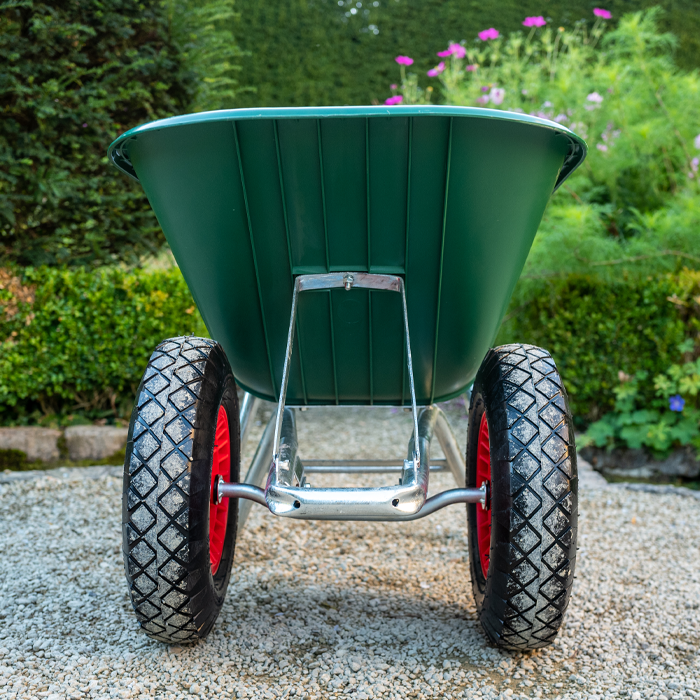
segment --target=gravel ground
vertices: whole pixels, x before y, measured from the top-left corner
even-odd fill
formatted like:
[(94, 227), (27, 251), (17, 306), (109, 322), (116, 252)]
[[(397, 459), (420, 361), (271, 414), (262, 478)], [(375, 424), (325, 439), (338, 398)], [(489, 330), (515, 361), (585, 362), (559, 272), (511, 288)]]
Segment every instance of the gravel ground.
[[(561, 698), (593, 700), (616, 697), (666, 700), (700, 696), (700, 507), (697, 499), (671, 489), (652, 492), (605, 484), (596, 474), (584, 470), (581, 487), (580, 549), (576, 585), (562, 634), (552, 648), (529, 654), (503, 652), (489, 646), (477, 623), (470, 589), (464, 509), (456, 505), (415, 523), (316, 523), (276, 519), (256, 505), (240, 540), (225, 609), (209, 639), (191, 648), (168, 647), (149, 640), (139, 630), (127, 596), (121, 559), (120, 518), (121, 481), (116, 469), (91, 468), (0, 479), (0, 559), (0, 698), (202, 697), (301, 698)], [(309, 458), (347, 456), (346, 447), (358, 457), (394, 457), (405, 452), (411, 415), (386, 409), (354, 410), (311, 409), (298, 417), (301, 454)], [(448, 473), (431, 476), (431, 492), (452, 486)], [(450, 419), (461, 437), (466, 423), (454, 412)], [(314, 475), (314, 484), (330, 483), (332, 477)], [(371, 484), (387, 480), (372, 476)]]

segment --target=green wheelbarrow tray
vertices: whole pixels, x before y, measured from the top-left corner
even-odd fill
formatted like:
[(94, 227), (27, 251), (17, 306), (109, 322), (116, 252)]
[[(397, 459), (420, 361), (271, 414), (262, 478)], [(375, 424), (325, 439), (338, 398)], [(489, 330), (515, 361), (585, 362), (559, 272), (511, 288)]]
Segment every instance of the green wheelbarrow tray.
[[(405, 284), (417, 404), (428, 405), (459, 395), (468, 387), (497, 332), (549, 198), (585, 157), (586, 143), (562, 125), (526, 115), (486, 109), (442, 106), (246, 109), (201, 113), (153, 122), (126, 132), (110, 146), (109, 155), (118, 168), (141, 182), (210, 333), (223, 346), (239, 386), (257, 397), (273, 402), (280, 398), (294, 280), (299, 275), (353, 271), (401, 276)], [(371, 289), (335, 289), (300, 296), (286, 400), (290, 405), (408, 405), (410, 401), (401, 301), (397, 295)]]
[[(123, 486), (123, 549), (131, 599), (145, 633), (168, 644), (195, 641), (208, 635), (221, 609), (232, 568), (236, 537), (255, 501), (277, 516), (310, 520), (413, 521), (452, 504), (467, 504), (469, 560), (477, 613), (490, 640), (506, 649), (531, 649), (549, 645), (557, 634), (573, 583), (577, 525), (575, 444), (565, 389), (550, 354), (523, 343), (490, 349), (550, 196), (585, 158), (586, 143), (561, 125), (523, 115), (482, 109), (422, 106), (232, 110), (171, 118), (130, 130), (110, 146), (110, 157), (119, 168), (141, 182), (213, 339), (183, 336), (162, 341), (152, 354), (139, 387), (128, 435)], [(411, 405), (413, 428), (405, 460), (300, 460), (294, 409), (286, 405)], [(473, 381), (465, 458), (438, 402), (462, 393)], [(333, 487), (310, 484), (306, 477), (320, 473), (395, 473), (393, 485)], [(245, 476), (240, 471), (240, 455), (261, 400), (278, 401)], [(450, 470), (457, 487), (427, 497), (430, 471)], [(445, 458), (430, 460), (431, 438), (437, 438)], [(240, 405), (235, 383), (245, 390)]]

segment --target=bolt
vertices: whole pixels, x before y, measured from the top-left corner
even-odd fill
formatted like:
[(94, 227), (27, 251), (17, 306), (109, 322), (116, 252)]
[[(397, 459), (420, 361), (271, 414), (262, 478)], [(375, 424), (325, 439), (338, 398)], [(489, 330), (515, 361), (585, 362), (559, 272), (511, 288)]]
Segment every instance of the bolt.
[(354, 277), (355, 276), (350, 273), (349, 273), (344, 276), (344, 287), (346, 291), (349, 291), (352, 287), (354, 283)]
[(393, 499), (392, 502), (392, 506), (397, 507), (398, 507), (399, 503), (399, 499)]

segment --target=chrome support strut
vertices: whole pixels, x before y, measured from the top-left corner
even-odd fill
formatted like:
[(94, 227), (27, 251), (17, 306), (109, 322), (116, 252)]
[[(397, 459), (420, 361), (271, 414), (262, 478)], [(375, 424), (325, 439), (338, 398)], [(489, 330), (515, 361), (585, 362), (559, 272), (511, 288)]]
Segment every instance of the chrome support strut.
[[(253, 487), (259, 487), (264, 480), (268, 471), (273, 451), (272, 445), (273, 441), (275, 420), (276, 415), (274, 411), (272, 416), (268, 422), (262, 436), (253, 459), (244, 479), (244, 485), (249, 485)], [(252, 501), (257, 499), (239, 501), (238, 518), (238, 528), (240, 532), (244, 526), (252, 506)], [(245, 499), (249, 497), (242, 495), (240, 496), (229, 496)], [(220, 488), (219, 492), (220, 498), (224, 495)], [(235, 484), (230, 484), (230, 486), (235, 486)]]
[[(358, 272), (338, 272), (326, 274), (314, 274), (300, 275), (295, 278), (286, 351), (277, 414), (273, 452), (273, 467), (277, 464), (280, 458), (279, 452), (280, 440), (285, 409), (285, 403), (293, 345), (296, 318), (299, 294), (304, 291), (328, 290), (342, 288), (349, 291), (353, 288), (393, 291), (401, 294), (406, 342), (407, 360), (414, 426), (414, 432), (418, 435), (418, 419), (408, 320), (408, 315), (404, 283), (403, 278), (395, 275)], [(420, 466), (420, 452), (417, 446), (417, 453), (408, 456), (415, 462), (416, 469)]]
[(240, 437), (240, 453), (243, 454), (251, 428), (254, 423), (257, 412), (262, 402), (261, 400), (246, 391), (240, 405), (239, 415)]
[[(281, 453), (285, 458), (284, 480), (295, 485), (297, 491), (286, 490), (285, 496), (302, 495), (304, 503), (291, 501), (292, 509), (277, 514), (300, 518), (394, 521), (409, 521), (425, 517), (449, 505), (461, 503), (486, 503), (487, 493), (485, 488), (458, 488), (442, 492), (425, 500), (418, 511), (410, 513), (398, 511), (393, 502), (397, 496), (401, 498), (401, 487), (408, 487), (415, 474), (409, 469), (408, 480), (405, 476), (410, 460), (405, 460), (402, 467), (398, 461), (388, 461), (384, 464), (378, 460), (313, 460), (319, 463), (318, 472), (344, 473), (368, 473), (400, 470), (402, 475), (399, 487), (340, 489), (310, 489), (306, 481), (306, 474), (315, 470), (304, 465), (296, 454), (297, 444), (294, 415), (292, 409), (285, 409), (286, 415), (282, 422)], [(219, 502), (224, 497), (239, 498), (239, 531), (243, 528), (253, 502), (266, 506), (274, 512), (266, 498), (266, 490), (259, 487), (271, 460), (273, 435), (277, 417), (273, 414), (266, 427), (254, 458), (242, 484), (218, 482), (216, 491)], [(451, 465), (448, 460), (435, 460), (442, 464), (450, 464), (450, 469), (458, 480), (453, 465), (458, 460), (459, 475), (464, 474), (459, 448), (445, 416), (436, 405), (421, 410), (419, 418), (419, 448), (424, 456), (422, 467), (426, 476), (433, 467), (430, 461), (429, 445), (433, 435), (443, 439), (443, 452), (449, 454), (444, 444), (453, 452)], [(325, 514), (311, 513), (320, 503), (324, 506)], [(313, 493), (318, 495), (315, 504), (305, 497)], [(413, 435), (407, 453), (412, 454), (414, 440)], [(294, 463), (294, 468), (286, 467)], [(378, 504), (382, 512), (376, 510)]]
[[(286, 352), (278, 407), (267, 425), (244, 483), (225, 483), (221, 478), (217, 483), (214, 497), (220, 500), (225, 497), (240, 499), (238, 528), (243, 527), (253, 501), (266, 506), (274, 514), (298, 519), (335, 520), (407, 521), (423, 517), (454, 503), (487, 503), (486, 487), (465, 489), (465, 466), (455, 437), (443, 412), (436, 405), (417, 410), (404, 280), (394, 275), (347, 272), (316, 275), (300, 275), (295, 279)], [(294, 410), (285, 407), (299, 292), (343, 288), (349, 292), (353, 287), (397, 292), (401, 294), (414, 428), (408, 447), (408, 457), (402, 462), (385, 463), (365, 460), (316, 460), (307, 470), (299, 457)], [(306, 473), (325, 472), (369, 473), (400, 470), (398, 485), (379, 487), (313, 488), (306, 482)], [(440, 465), (449, 467), (459, 487), (427, 498), (430, 466), (430, 445), (433, 435), (437, 436), (445, 456)], [(246, 438), (258, 407), (257, 400), (246, 393), (242, 402), (240, 419), (242, 443)], [(258, 487), (267, 471), (266, 489)]]
[(438, 408), (438, 412), (434, 428), (434, 433), (446, 458), (445, 460), (453, 476), (458, 487), (463, 488), (466, 486), (466, 465), (455, 436), (445, 414)]

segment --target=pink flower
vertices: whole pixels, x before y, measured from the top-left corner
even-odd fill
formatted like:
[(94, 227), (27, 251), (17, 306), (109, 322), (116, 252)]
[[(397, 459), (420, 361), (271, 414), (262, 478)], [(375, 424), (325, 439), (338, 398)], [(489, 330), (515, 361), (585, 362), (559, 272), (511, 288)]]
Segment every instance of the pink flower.
[(390, 97), (389, 98), (385, 100), (385, 104), (388, 105), (395, 105), (400, 104), (403, 100), (403, 96), (399, 95), (394, 96)]
[(608, 20), (612, 18), (612, 13), (606, 9), (600, 8), (593, 8), (593, 12), (595, 16)]
[(450, 43), (447, 50), (439, 52), (437, 52), (437, 56), (444, 58), (448, 57), (452, 55), (459, 59), (464, 58), (466, 54), (466, 50), (461, 44), (455, 43)]
[(700, 150), (700, 134), (696, 136), (694, 140), (694, 145), (696, 149)]
[(476, 101), (480, 104), (487, 104), (489, 100), (489, 98), (487, 95), (483, 95), (476, 99)]
[(479, 40), (485, 41), (489, 40), (496, 39), (500, 36), (499, 32), (494, 28), (489, 28), (478, 33)]
[(460, 44), (456, 43), (452, 43), (448, 46), (448, 50), (458, 59), (464, 58), (466, 54), (466, 49)]
[(696, 157), (691, 160), (691, 168), (693, 172), (697, 173), (700, 165), (700, 158)]
[(495, 87), (490, 90), (489, 95), (489, 99), (493, 104), (498, 105), (502, 104), (505, 96), (505, 89), (496, 87)]
[(436, 67), (432, 69), (427, 72), (427, 75), (431, 77), (435, 77), (441, 73), (445, 70), (445, 64), (444, 62), (440, 62)]
[(596, 146), (598, 150), (603, 151), (601, 152), (606, 152), (608, 151), (608, 147), (607, 145), (598, 143)]
[(402, 65), (409, 66), (413, 64), (413, 59), (407, 56), (400, 56), (402, 55), (395, 57), (395, 61), (400, 65)]
[(475, 64), (471, 64), (466, 66), (465, 70), (469, 72), (475, 71), (477, 69), (477, 65)]
[(395, 90), (398, 89), (398, 85), (396, 84), (391, 84), (390, 87), (391, 90)]
[(543, 16), (533, 16), (531, 17), (526, 17), (522, 24), (523, 26), (528, 27), (541, 27), (546, 25), (547, 23)]

